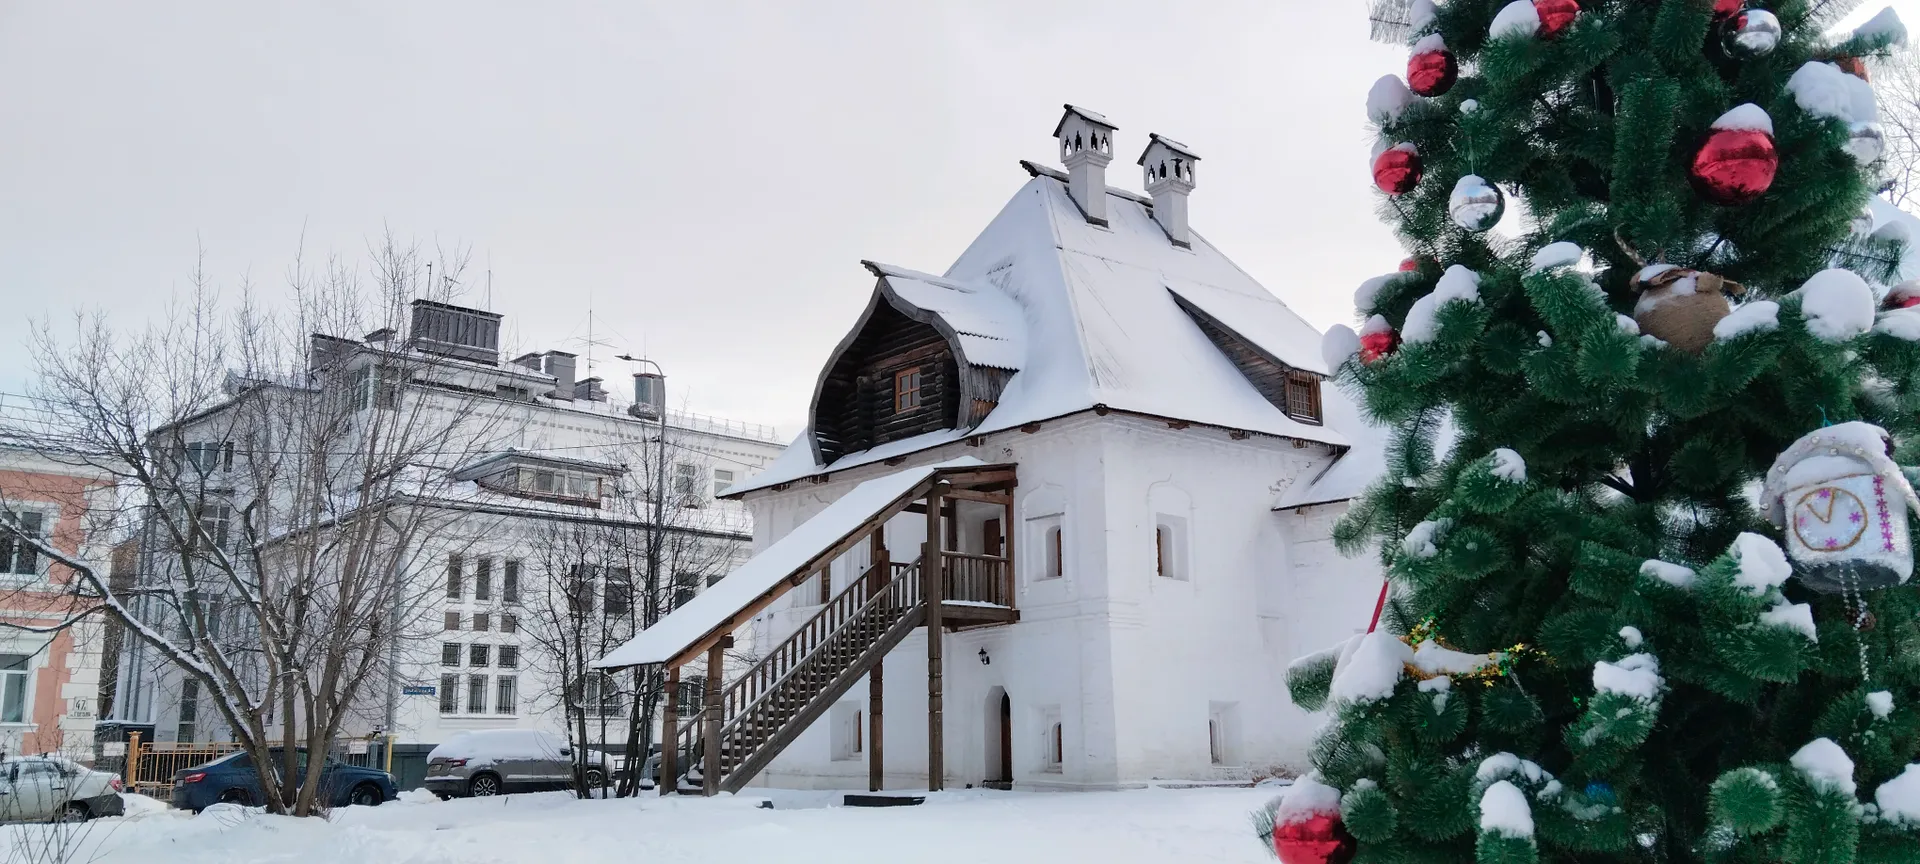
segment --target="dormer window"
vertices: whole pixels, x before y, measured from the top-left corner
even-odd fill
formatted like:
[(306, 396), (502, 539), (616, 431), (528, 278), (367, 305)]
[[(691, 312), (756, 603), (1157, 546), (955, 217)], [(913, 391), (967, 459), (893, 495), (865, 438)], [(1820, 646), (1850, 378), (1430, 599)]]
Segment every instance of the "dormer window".
[(1319, 380), (1318, 376), (1296, 371), (1288, 371), (1286, 383), (1286, 413), (1297, 420), (1316, 424), (1322, 422)]
[(899, 414), (919, 408), (922, 404), (922, 369), (918, 367), (897, 371), (894, 377), (894, 413)]
[[(509, 491), (531, 496), (591, 503), (597, 507), (602, 497), (602, 478), (579, 473), (526, 467), (520, 467), (496, 476), (505, 479), (504, 475), (512, 475), (511, 485), (503, 483), (499, 491)], [(483, 480), (483, 485), (494, 485)]]

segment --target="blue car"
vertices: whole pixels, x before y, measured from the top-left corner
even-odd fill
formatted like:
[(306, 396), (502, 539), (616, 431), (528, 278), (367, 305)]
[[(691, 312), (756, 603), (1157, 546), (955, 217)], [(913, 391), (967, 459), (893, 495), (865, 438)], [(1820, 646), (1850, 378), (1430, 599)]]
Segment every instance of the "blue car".
[[(267, 800), (251, 756), (241, 751), (176, 772), (171, 799), (174, 808), (198, 812), (216, 803), (230, 803), (245, 806), (262, 806)], [(348, 765), (328, 758), (322, 768), (317, 802), (325, 806), (335, 807), (351, 805), (374, 806), (397, 798), (397, 788), (391, 775), (384, 771)], [(297, 751), (297, 770), (302, 780), (307, 775), (308, 759), (306, 751)], [(275, 747), (272, 751), (273, 774), (276, 778), (283, 761), (283, 750)]]

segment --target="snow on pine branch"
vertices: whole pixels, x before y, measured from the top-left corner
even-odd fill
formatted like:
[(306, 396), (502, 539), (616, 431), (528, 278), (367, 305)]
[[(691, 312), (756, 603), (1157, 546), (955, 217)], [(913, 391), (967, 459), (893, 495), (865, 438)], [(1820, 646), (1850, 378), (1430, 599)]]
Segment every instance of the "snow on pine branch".
[(1692, 569), (1678, 564), (1652, 559), (1648, 559), (1642, 563), (1639, 569), (1640, 575), (1659, 580), (1677, 588), (1690, 588), (1696, 580), (1698, 574)]
[(1729, 552), (1740, 565), (1733, 582), (1755, 596), (1763, 596), (1785, 582), (1792, 572), (1784, 552), (1770, 538), (1749, 532), (1744, 532), (1737, 536)]
[(1901, 774), (1879, 786), (1874, 795), (1879, 815), (1883, 819), (1899, 824), (1912, 827), (1920, 827), (1920, 765), (1908, 764)]
[(1788, 603), (1783, 598), (1780, 602), (1761, 613), (1760, 620), (1764, 625), (1796, 631), (1803, 635), (1810, 641), (1817, 642), (1817, 631), (1810, 606), (1804, 603), (1796, 604)]
[(1857, 792), (1853, 777), (1854, 763), (1842, 748), (1830, 739), (1823, 737), (1809, 742), (1793, 755), (1790, 760), (1791, 764), (1805, 776), (1811, 785), (1818, 790), (1835, 792), (1851, 797)]
[(1480, 274), (1461, 265), (1452, 265), (1442, 275), (1432, 292), (1418, 299), (1409, 310), (1402, 328), (1402, 341), (1409, 344), (1429, 342), (1438, 336), (1438, 312), (1443, 305), (1455, 300), (1476, 304), (1480, 302), (1479, 288)]
[(1489, 26), (1489, 37), (1495, 39), (1516, 36), (1532, 37), (1539, 30), (1541, 22), (1538, 12), (1531, 0), (1515, 0), (1502, 8)]
[(1613, 693), (1648, 702), (1654, 701), (1658, 697), (1664, 681), (1659, 675), (1658, 660), (1651, 654), (1642, 652), (1630, 655), (1615, 662), (1600, 661), (1595, 663), (1592, 678), (1596, 693)]
[(1527, 478), (1526, 465), (1522, 457), (1514, 450), (1507, 448), (1496, 448), (1492, 454), (1493, 461), (1492, 474), (1500, 479), (1516, 483), (1525, 483)]
[(1402, 541), (1402, 548), (1405, 554), (1412, 558), (1425, 559), (1432, 558), (1438, 554), (1437, 544), (1440, 538), (1452, 524), (1452, 520), (1444, 517), (1436, 520), (1426, 520), (1417, 524)]
[(1751, 332), (1763, 332), (1778, 329), (1779, 304), (1773, 301), (1757, 300), (1744, 303), (1714, 325), (1712, 332), (1716, 340), (1726, 341)]
[(1878, 719), (1886, 719), (1891, 715), (1893, 708), (1893, 699), (1890, 691), (1882, 690), (1868, 693), (1865, 697), (1865, 703), (1872, 714)]
[(1829, 342), (1842, 342), (1868, 332), (1874, 324), (1876, 304), (1873, 291), (1860, 276), (1846, 269), (1831, 268), (1815, 274), (1793, 293), (1800, 296), (1808, 331), (1821, 340)]
[(1523, 792), (1508, 780), (1500, 780), (1488, 786), (1481, 796), (1479, 824), (1481, 831), (1514, 838), (1531, 839), (1534, 833), (1534, 825), (1530, 807)]
[(1329, 689), (1329, 703), (1335, 706), (1372, 702), (1389, 698), (1404, 674), (1405, 667), (1414, 660), (1413, 650), (1393, 634), (1378, 630), (1364, 636), (1358, 648), (1338, 666)]

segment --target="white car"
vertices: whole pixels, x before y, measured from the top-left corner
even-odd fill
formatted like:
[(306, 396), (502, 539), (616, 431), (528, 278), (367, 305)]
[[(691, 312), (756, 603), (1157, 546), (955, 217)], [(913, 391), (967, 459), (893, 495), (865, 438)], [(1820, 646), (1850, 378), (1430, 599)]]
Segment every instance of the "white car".
[(0, 821), (81, 821), (98, 817), (123, 815), (122, 780), (118, 775), (93, 770), (69, 760), (49, 756), (8, 758), (0, 762)]

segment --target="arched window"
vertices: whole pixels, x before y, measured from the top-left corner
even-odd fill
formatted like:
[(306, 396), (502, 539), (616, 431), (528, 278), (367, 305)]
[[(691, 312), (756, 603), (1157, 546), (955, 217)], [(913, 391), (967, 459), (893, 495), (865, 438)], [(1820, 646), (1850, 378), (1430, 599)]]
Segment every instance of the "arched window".
[(1156, 577), (1184, 581), (1190, 578), (1189, 525), (1192, 509), (1191, 500), (1184, 491), (1170, 484), (1160, 483), (1150, 489), (1148, 497), (1149, 510), (1152, 514), (1152, 569)]
[(1056, 722), (1050, 725), (1048, 732), (1047, 753), (1047, 765), (1050, 769), (1059, 770), (1063, 764), (1063, 724)]

